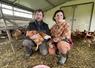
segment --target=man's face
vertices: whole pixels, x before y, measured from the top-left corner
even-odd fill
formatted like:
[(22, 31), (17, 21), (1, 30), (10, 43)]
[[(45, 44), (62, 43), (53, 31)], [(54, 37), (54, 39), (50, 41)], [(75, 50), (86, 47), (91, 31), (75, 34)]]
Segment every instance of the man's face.
[(40, 21), (42, 21), (43, 20), (43, 16), (42, 12), (36, 12), (35, 15), (35, 20)]

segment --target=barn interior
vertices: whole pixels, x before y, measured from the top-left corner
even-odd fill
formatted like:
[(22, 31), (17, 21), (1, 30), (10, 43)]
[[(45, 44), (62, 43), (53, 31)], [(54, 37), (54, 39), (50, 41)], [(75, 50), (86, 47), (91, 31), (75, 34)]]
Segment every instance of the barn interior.
[[(31, 68), (36, 65), (42, 64), (47, 65), (51, 68), (94, 68), (95, 62), (95, 23), (95, 0), (0, 0), (0, 68)], [(28, 26), (29, 22), (34, 20), (34, 11), (37, 9), (41, 9), (44, 11), (45, 15), (44, 20), (49, 26), (50, 29), (53, 26), (54, 22), (52, 19), (54, 12), (59, 9), (63, 10), (65, 14), (66, 18), (66, 20), (70, 23), (71, 27), (72, 34), (73, 46), (69, 54), (67, 62), (63, 65), (59, 65), (56, 63), (57, 59), (55, 56), (51, 56), (49, 55), (45, 56), (41, 56), (38, 52), (33, 54), (30, 58), (25, 57), (25, 50), (22, 46), (22, 41), (24, 40), (27, 26)]]

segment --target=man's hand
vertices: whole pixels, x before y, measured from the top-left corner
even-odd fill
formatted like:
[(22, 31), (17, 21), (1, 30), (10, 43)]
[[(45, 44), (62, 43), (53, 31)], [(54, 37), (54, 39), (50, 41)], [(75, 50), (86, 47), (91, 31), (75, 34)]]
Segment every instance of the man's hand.
[(31, 39), (35, 39), (39, 37), (37, 36), (40, 34), (36, 34), (32, 36)]
[(47, 35), (43, 38), (47, 40), (51, 38), (51, 36)]

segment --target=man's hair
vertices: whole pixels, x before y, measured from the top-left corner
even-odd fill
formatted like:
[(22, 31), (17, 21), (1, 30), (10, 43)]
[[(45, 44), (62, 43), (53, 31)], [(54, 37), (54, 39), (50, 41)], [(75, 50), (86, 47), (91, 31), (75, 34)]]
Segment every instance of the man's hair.
[(37, 12), (41, 12), (44, 18), (44, 11), (41, 9), (37, 9), (37, 11), (36, 9), (34, 13), (36, 14)]

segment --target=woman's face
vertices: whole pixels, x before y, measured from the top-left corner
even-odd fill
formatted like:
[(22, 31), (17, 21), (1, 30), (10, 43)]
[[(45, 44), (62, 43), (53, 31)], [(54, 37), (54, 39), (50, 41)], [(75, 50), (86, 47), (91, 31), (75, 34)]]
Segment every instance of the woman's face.
[(56, 22), (60, 22), (63, 21), (63, 13), (62, 12), (58, 12), (55, 16), (56, 17), (54, 17)]

